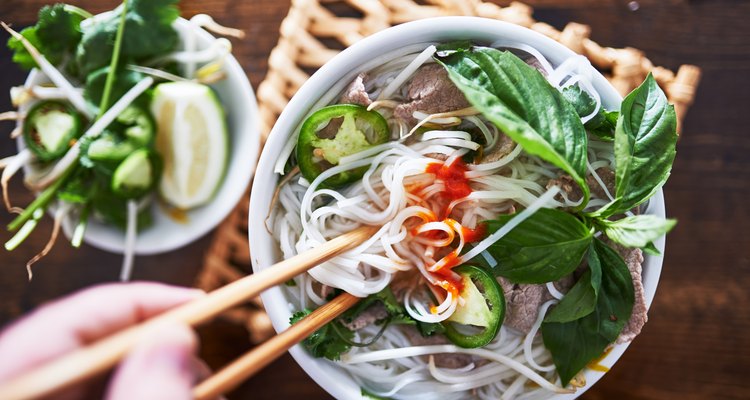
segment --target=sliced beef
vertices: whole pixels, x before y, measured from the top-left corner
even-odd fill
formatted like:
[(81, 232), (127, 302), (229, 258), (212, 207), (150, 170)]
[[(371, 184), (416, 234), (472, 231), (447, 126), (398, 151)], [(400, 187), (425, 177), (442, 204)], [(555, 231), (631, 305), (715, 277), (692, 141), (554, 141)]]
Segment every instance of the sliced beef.
[[(565, 193), (568, 199), (574, 202), (579, 200), (583, 197), (583, 193), (577, 183), (573, 179), (570, 175), (565, 174), (561, 174), (558, 178), (550, 179), (545, 187), (548, 189), (552, 188), (554, 186), (560, 186), (561, 191)], [(562, 197), (559, 193), (556, 197), (561, 201)]]
[(500, 132), (498, 139), (498, 141), (491, 151), (484, 155), (481, 161), (482, 164), (491, 163), (497, 161), (511, 153), (515, 147), (515, 143), (511, 138), (504, 134)]
[(389, 315), (387, 309), (380, 303), (376, 303), (365, 310), (355, 317), (352, 321), (348, 322), (340, 320), (345, 327), (351, 330), (356, 331), (362, 329), (379, 321), (386, 319)]
[[(601, 167), (596, 170), (597, 175), (599, 176), (604, 184), (611, 195), (614, 195), (615, 189), (615, 173), (610, 169), (605, 167)], [(593, 194), (602, 199), (608, 200), (608, 197), (606, 193), (599, 183), (596, 180), (592, 174), (586, 177), (586, 182), (590, 189)]]
[[(506, 302), (506, 307), (505, 318), (503, 324), (526, 334), (531, 330), (539, 314), (539, 306), (553, 298), (547, 289), (545, 284), (515, 284), (500, 276), (499, 281), (503, 290)], [(575, 284), (575, 279), (573, 274), (571, 274), (554, 283), (558, 291), (565, 293)]]
[[(577, 201), (581, 199), (583, 194), (577, 183), (568, 174), (561, 174), (558, 178), (550, 179), (545, 187), (548, 189), (555, 185), (560, 186), (561, 190), (565, 193), (568, 199), (572, 201)], [(615, 187), (615, 172), (608, 168), (603, 167), (596, 170), (597, 175), (600, 177), (610, 193), (614, 195)], [(586, 183), (592, 193), (598, 197), (607, 200), (608, 198), (604, 190), (595, 179), (593, 175), (586, 176)]]
[[(445, 336), (438, 334), (425, 337), (415, 328), (410, 326), (401, 327), (412, 345), (417, 346), (430, 345), (451, 344)], [(437, 367), (454, 369), (464, 367), (472, 363), (472, 357), (466, 354), (446, 353), (434, 355), (435, 364)]]
[(438, 64), (429, 64), (417, 70), (408, 87), (408, 102), (395, 107), (394, 114), (399, 118), (408, 122), (414, 122), (413, 111), (419, 111), (431, 114), (459, 110), (470, 106), (464, 95), (451, 81), (446, 70)]
[(641, 249), (626, 248), (610, 242), (608, 244), (618, 251), (623, 258), (628, 267), (633, 281), (635, 297), (635, 301), (631, 316), (617, 340), (618, 344), (632, 341), (641, 331), (648, 319), (644, 287), (642, 281), (642, 264), (644, 260)]
[(499, 279), (505, 295), (506, 305), (505, 318), (503, 324), (527, 334), (531, 329), (537, 319), (539, 308), (545, 300), (545, 296), (548, 292), (545, 285), (535, 284), (514, 284), (502, 277)]
[(365, 84), (364, 83), (367, 78), (367, 74), (360, 73), (347, 88), (339, 100), (340, 103), (351, 104), (356, 104), (364, 106), (369, 106), (372, 102), (365, 88)]

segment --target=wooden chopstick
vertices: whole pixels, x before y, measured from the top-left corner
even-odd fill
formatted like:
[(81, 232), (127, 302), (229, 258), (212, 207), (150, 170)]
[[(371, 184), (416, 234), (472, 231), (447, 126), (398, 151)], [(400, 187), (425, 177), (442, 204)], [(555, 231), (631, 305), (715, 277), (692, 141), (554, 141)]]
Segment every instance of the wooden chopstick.
[(376, 232), (375, 227), (361, 227), (329, 241), (314, 249), (305, 252), (222, 287), (197, 300), (190, 302), (137, 325), (100, 340), (89, 346), (75, 351), (50, 362), (5, 384), (0, 384), (0, 400), (24, 400), (33, 399), (52, 394), (66, 387), (78, 383), (110, 369), (119, 362), (140, 339), (151, 332), (155, 326), (168, 322), (176, 322), (195, 326), (208, 320), (220, 313), (245, 301), (266, 289), (284, 282), (331, 258), (364, 242)]
[(194, 400), (208, 400), (213, 399), (233, 389), (245, 380), (249, 378), (280, 356), (290, 348), (307, 337), (316, 330), (334, 319), (357, 303), (360, 299), (348, 293), (344, 293), (317, 309), (312, 313), (283, 332), (255, 348), (249, 351), (233, 362), (202, 382), (193, 389)]

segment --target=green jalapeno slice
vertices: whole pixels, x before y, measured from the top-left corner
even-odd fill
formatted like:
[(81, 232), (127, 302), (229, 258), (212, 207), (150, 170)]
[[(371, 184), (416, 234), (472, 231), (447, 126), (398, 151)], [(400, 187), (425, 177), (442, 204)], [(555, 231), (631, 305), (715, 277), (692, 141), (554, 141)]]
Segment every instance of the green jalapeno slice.
[(466, 348), (476, 348), (484, 346), (492, 341), (498, 333), (504, 318), (505, 310), (505, 301), (502, 289), (494, 276), (483, 268), (471, 265), (462, 265), (453, 270), (462, 277), (463, 289), (459, 295), (463, 300), (450, 318), (443, 322), (446, 337), (456, 345)]
[[(317, 111), (307, 118), (303, 124), (298, 139), (296, 153), (298, 165), (303, 176), (311, 182), (324, 171), (339, 164), (341, 158), (363, 151), (373, 146), (387, 142), (390, 138), (390, 132), (386, 121), (377, 111), (368, 111), (364, 106), (349, 104), (339, 104), (325, 107)], [(328, 178), (321, 184), (325, 187), (337, 188), (360, 179), (366, 171), (368, 167), (362, 167), (356, 169), (345, 171)]]
[(71, 146), (74, 140), (81, 136), (81, 117), (69, 103), (53, 100), (37, 102), (28, 112), (23, 125), (23, 138), (28, 149), (41, 161), (45, 162), (54, 160), (61, 157)]

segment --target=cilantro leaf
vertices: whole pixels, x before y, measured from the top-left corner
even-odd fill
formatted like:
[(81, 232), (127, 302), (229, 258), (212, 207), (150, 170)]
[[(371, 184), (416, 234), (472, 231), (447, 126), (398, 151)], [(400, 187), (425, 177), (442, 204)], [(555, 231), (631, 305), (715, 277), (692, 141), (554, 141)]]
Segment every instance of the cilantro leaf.
[[(179, 17), (179, 11), (175, 5), (178, 0), (129, 0), (124, 31), (128, 32), (123, 38), (120, 58), (124, 61), (140, 61), (168, 53), (175, 49), (179, 41), (178, 33), (172, 28), (172, 23)], [(76, 61), (83, 76), (108, 65), (110, 62), (121, 13), (114, 13), (83, 28), (83, 37), (76, 51)]]
[[(341, 355), (349, 351), (351, 347), (350, 343), (355, 334), (345, 327), (339, 322), (335, 320), (314, 332), (302, 342), (303, 346), (315, 357), (324, 357), (330, 360), (339, 360)], [(290, 318), (290, 323), (295, 324), (311, 313), (310, 309), (297, 312)], [(334, 323), (338, 326), (333, 327)]]
[[(59, 3), (51, 6), (45, 6), (40, 9), (37, 22), (36, 26), (24, 28), (20, 33), (53, 64), (58, 64), (64, 59), (65, 55), (71, 53), (79, 43), (82, 37), (80, 26), (83, 17), (76, 13), (69, 12), (64, 5)], [(20, 41), (11, 37), (8, 41), (8, 47), (14, 52), (13, 61), (26, 70), (37, 67), (36, 63)]]
[[(21, 41), (11, 36), (7, 43), (9, 49), (14, 52), (12, 60), (23, 69), (30, 70), (36, 67), (37, 65), (33, 58), (24, 47)], [(33, 46), (37, 48), (41, 47), (38, 39), (36, 27), (28, 27), (20, 31), (20, 34), (30, 42)]]

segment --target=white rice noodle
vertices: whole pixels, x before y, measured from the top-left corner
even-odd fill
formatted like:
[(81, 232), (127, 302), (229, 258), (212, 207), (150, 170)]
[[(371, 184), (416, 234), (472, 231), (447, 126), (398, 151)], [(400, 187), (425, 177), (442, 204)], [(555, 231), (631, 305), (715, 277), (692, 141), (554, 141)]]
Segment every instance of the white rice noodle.
[(546, 366), (540, 366), (534, 359), (532, 349), (532, 345), (536, 335), (545, 317), (546, 313), (550, 306), (558, 303), (558, 300), (550, 300), (539, 307), (537, 319), (524, 339), (523, 346), (524, 355), (528, 364), (533, 368), (537, 370), (546, 372), (555, 370), (554, 363)]
[(415, 346), (403, 348), (372, 351), (365, 353), (350, 354), (342, 356), (342, 362), (348, 364), (352, 364), (368, 362), (368, 363), (399, 358), (422, 356), (427, 355), (448, 353), (473, 355), (508, 366), (545, 389), (552, 392), (559, 393), (572, 393), (573, 391), (558, 386), (548, 381), (528, 367), (517, 361), (511, 358), (483, 348), (475, 349), (469, 349), (463, 348), (453, 345), (429, 345), (427, 346)]
[[(133, 101), (150, 87), (154, 83), (154, 79), (150, 77), (146, 77), (128, 91), (106, 112), (98, 119), (94, 123), (82, 136), (82, 138), (95, 138), (103, 132)], [(38, 181), (32, 182), (32, 186), (36, 189), (40, 189), (48, 186), (57, 179), (78, 160), (81, 139), (79, 139), (45, 176), (41, 177)]]
[(554, 284), (554, 282), (546, 282), (546, 287), (551, 296), (558, 300), (561, 300), (564, 296), (564, 294), (557, 290), (557, 289)]
[(587, 167), (589, 171), (589, 172), (594, 178), (599, 185), (603, 190), (607, 196), (610, 201), (614, 201), (614, 198), (610, 192), (606, 185), (591, 164), (587, 162)]

